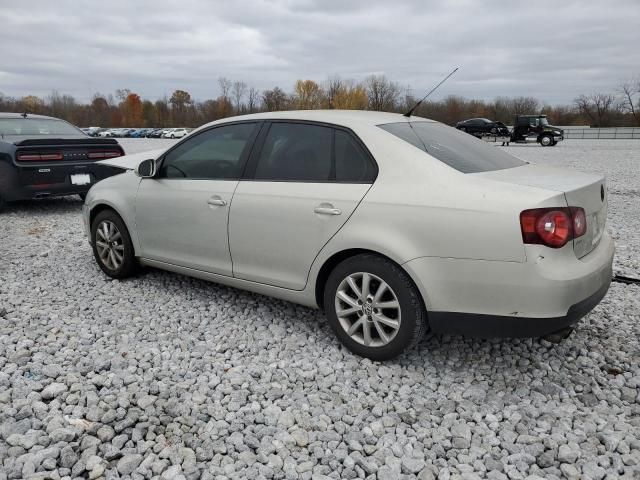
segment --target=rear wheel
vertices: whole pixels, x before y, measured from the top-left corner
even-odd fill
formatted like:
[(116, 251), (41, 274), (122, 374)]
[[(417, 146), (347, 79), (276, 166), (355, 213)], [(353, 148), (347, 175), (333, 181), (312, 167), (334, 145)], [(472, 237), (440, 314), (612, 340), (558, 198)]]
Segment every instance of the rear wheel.
[(129, 277), (136, 273), (137, 265), (133, 247), (129, 233), (122, 219), (113, 210), (104, 210), (97, 215), (93, 222), (91, 231), (94, 256), (100, 268), (109, 276), (113, 278), (121, 279)]
[(399, 266), (387, 259), (373, 254), (363, 254), (348, 259), (339, 264), (330, 274), (324, 291), (324, 307), (330, 325), (340, 340), (348, 349), (357, 354), (375, 360), (386, 360), (396, 357), (419, 341), (427, 327), (426, 314), (420, 294), (410, 278)]
[(552, 146), (553, 144), (553, 137), (549, 135), (543, 135), (540, 140), (540, 144), (545, 147), (548, 146)]

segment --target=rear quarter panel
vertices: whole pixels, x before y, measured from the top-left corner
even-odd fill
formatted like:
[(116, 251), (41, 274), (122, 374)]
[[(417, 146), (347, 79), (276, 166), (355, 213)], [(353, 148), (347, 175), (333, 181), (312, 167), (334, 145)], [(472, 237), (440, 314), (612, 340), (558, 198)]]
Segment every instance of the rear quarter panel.
[(518, 217), (522, 210), (535, 207), (564, 205), (565, 201), (561, 193), (528, 186), (512, 185), (458, 172), (420, 150), (379, 129), (383, 134), (364, 128), (356, 132), (369, 148), (379, 166), (379, 175), (359, 206), (348, 221), (319, 254), (310, 273), (313, 280), (325, 261), (338, 252), (349, 249), (368, 249), (384, 255), (401, 264), (420, 257), (431, 257), (513, 262), (525, 262), (526, 258)]

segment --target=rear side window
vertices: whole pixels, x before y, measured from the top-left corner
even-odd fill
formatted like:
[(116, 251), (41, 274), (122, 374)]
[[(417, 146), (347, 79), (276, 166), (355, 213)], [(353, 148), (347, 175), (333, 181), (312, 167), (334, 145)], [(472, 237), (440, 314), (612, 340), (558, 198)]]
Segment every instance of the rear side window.
[(376, 170), (368, 155), (350, 134), (340, 130), (335, 130), (335, 178), (337, 182), (354, 183), (372, 183), (376, 176)]
[(493, 146), (487, 145), (485, 142), (451, 127), (435, 122), (403, 122), (379, 125), (379, 127), (429, 154), (449, 166), (463, 173), (474, 173), (512, 168), (524, 165), (527, 163)]
[(328, 126), (303, 123), (273, 122), (269, 128), (257, 158), (253, 178), (257, 180), (310, 182), (322, 183), (326, 182), (349, 183), (373, 183), (377, 174), (377, 168), (368, 153), (352, 134), (346, 131)]
[(289, 123), (273, 123), (270, 128), (261, 151), (254, 177), (260, 180), (325, 182), (330, 180), (331, 172), (331, 162), (332, 128), (312, 125)]

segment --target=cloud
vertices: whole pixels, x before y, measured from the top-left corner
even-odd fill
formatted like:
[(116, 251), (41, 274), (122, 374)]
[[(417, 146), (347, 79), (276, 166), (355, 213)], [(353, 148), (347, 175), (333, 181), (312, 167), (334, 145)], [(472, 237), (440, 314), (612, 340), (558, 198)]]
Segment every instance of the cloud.
[(620, 81), (640, 73), (639, 32), (640, 6), (636, 0), (601, 2), (554, 2), (543, 0), (536, 2), (419, 1), (391, 2), (384, 0), (240, 0), (235, 2), (120, 0), (100, 4), (67, 0), (31, 0), (3, 6), (0, 17), (3, 27), (0, 33), (0, 93), (16, 96), (30, 94), (47, 95), (54, 89), (86, 101), (96, 92), (110, 93), (119, 88), (129, 88), (153, 100), (181, 87), (201, 99), (219, 95), (217, 79), (222, 76), (262, 89), (278, 85), (289, 91), (297, 78), (311, 78), (319, 82), (335, 74), (358, 80), (372, 73), (383, 73), (418, 95), (426, 91), (456, 65), (462, 68), (437, 94), (441, 96), (449, 94), (490, 99), (500, 95), (532, 95), (550, 103), (567, 103), (580, 93), (613, 90)]

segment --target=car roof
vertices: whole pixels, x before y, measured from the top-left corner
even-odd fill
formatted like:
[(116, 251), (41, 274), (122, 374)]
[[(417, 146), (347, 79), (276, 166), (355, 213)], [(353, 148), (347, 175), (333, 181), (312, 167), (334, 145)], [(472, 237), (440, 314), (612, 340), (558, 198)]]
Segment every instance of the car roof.
[[(24, 113), (8, 112), (0, 112), (0, 118), (20, 119), (23, 118)], [(59, 120), (58, 118), (47, 116), (27, 113), (27, 119), (31, 118), (36, 119), (42, 119)]]
[(326, 123), (349, 127), (357, 125), (367, 125), (374, 126), (382, 124), (415, 121), (435, 122), (431, 120), (416, 116), (406, 117), (402, 114), (385, 112), (356, 110), (296, 110), (292, 111), (286, 111), (266, 112), (225, 118), (211, 123), (212, 124), (224, 123), (232, 121), (257, 120), (302, 120)]

